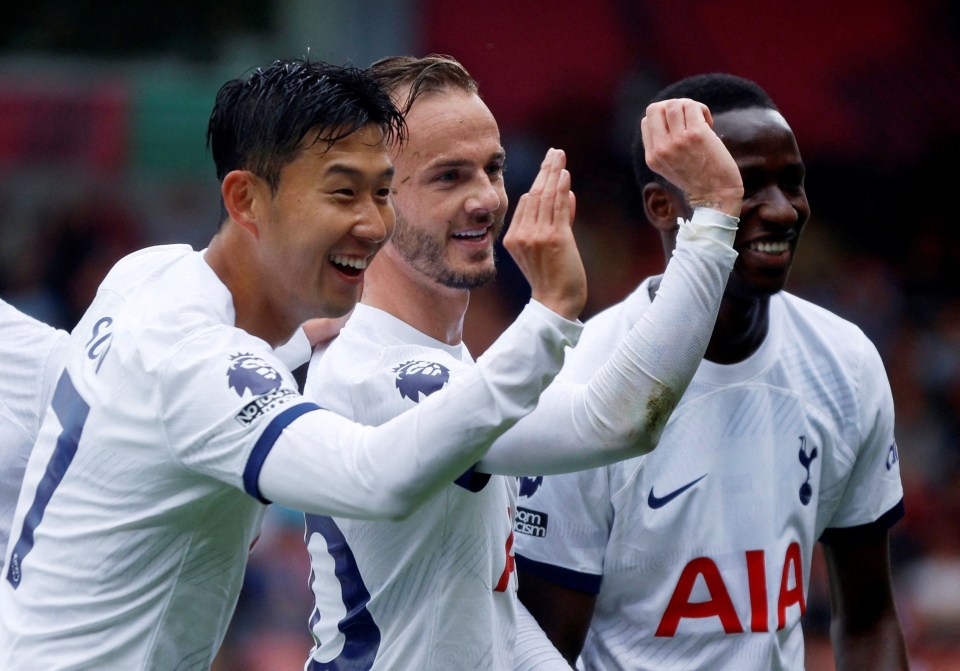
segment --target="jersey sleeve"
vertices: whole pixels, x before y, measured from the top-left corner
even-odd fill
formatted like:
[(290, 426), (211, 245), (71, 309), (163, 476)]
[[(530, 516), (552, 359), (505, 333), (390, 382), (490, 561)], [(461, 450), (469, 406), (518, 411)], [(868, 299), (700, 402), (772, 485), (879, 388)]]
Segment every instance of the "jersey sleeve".
[(881, 359), (874, 345), (864, 336), (862, 368), (859, 383), (858, 433), (860, 438), (851, 472), (837, 506), (821, 538), (826, 542), (836, 539), (847, 529), (877, 523), (883, 531), (893, 525), (903, 514), (903, 490), (900, 475), (899, 454), (894, 435), (894, 408), (891, 390)]
[(0, 389), (4, 403), (18, 423), (31, 435), (36, 435), (52, 396), (56, 381), (64, 365), (69, 337), (67, 333), (49, 326), (21, 312), (0, 299), (0, 379)]
[(604, 567), (604, 559), (613, 517), (608, 472), (605, 467), (569, 474), (522, 478), (514, 528), (516, 561), (519, 571), (534, 574), (562, 586), (593, 594), (598, 594)]
[(623, 337), (611, 338), (602, 344), (603, 358), (588, 371), (589, 377), (581, 384), (555, 385), (544, 394), (539, 407), (495, 444), (479, 466), (485, 472), (514, 475), (560, 473), (597, 467), (650, 452), (656, 445), (668, 419), (692, 379), (702, 359), (714, 325), (727, 280), (737, 255), (732, 247), (738, 220), (713, 210), (698, 208), (691, 221), (681, 223), (677, 247), (666, 269), (656, 297), (649, 309), (638, 313)]
[[(304, 397), (342, 416), (366, 425), (377, 426), (415, 407), (424, 399), (448, 386), (472, 368), (473, 362), (466, 353), (466, 360), (460, 359), (443, 349), (432, 345), (408, 343), (354, 323), (343, 332), (326, 351), (312, 358), (304, 391)], [(484, 488), (491, 476), (471, 468), (453, 482), (474, 493)]]
[(501, 433), (534, 408), (544, 388), (552, 381), (562, 362), (564, 348), (578, 339), (582, 325), (566, 320), (535, 301), (529, 304), (518, 318), (472, 367), (447, 387), (421, 400), (416, 407), (378, 426), (360, 426), (326, 411), (307, 412), (286, 428), (262, 466), (259, 485), (264, 498), (313, 514), (371, 518), (400, 518), (410, 514), (419, 505), (469, 468)]
[(243, 489), (260, 499), (256, 484), (262, 462), (285, 427), (297, 417), (316, 408), (315, 404), (305, 402), (297, 391), (293, 376), (268, 344), (235, 328), (225, 326), (207, 330), (187, 340), (174, 349), (160, 372), (156, 395), (167, 444), (175, 460), (187, 468)]

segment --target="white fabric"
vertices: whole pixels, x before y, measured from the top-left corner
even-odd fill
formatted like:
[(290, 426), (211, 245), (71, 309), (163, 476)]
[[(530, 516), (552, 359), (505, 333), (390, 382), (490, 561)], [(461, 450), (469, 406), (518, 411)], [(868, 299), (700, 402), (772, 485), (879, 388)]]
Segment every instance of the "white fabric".
[(563, 384), (563, 372), (544, 394), (536, 412), (527, 416), (496, 442), (477, 466), (483, 472), (516, 475), (557, 473), (583, 470), (647, 453), (655, 447), (667, 420), (696, 371), (708, 343), (726, 283), (737, 254), (732, 248), (738, 220), (713, 210), (697, 208), (691, 221), (678, 220), (680, 228), (676, 247), (651, 310), (644, 311), (617, 340), (611, 340), (582, 378)]
[[(508, 554), (516, 486), (514, 478), (476, 475), (490, 480), (477, 492), (455, 484), (448, 485), (405, 521), (381, 522), (307, 516), (307, 538), (312, 567), (311, 582), (317, 603), (310, 623), (318, 645), (312, 653), (313, 664), (329, 661), (331, 669), (343, 668), (351, 659), (358, 669), (412, 669), (509, 668), (515, 615), (515, 577)], [(474, 365), (465, 345), (451, 347), (430, 338), (383, 311), (360, 304), (322, 358), (314, 358), (308, 373), (304, 396), (337, 413), (366, 424), (379, 425), (415, 406), (450, 394), (429, 395), (443, 387), (453, 387)], [(493, 591), (503, 575), (508, 579), (504, 591)]]
[[(512, 669), (518, 644), (522, 664), (548, 659), (550, 644), (534, 622), (518, 641), (511, 524), (515, 510), (516, 481), (511, 477), (481, 475), (487, 471), (521, 473), (531, 464), (560, 469), (591, 463), (605, 463), (648, 444), (651, 424), (646, 417), (650, 398), (666, 389), (683, 390), (702, 356), (735, 254), (731, 248), (736, 222), (718, 213), (698, 210), (695, 224), (685, 224), (655, 317), (641, 320), (617, 353), (589, 385), (565, 385), (561, 393), (545, 392), (537, 409), (499, 439), (470, 476), (446, 487), (406, 521), (370, 522), (307, 515), (307, 536), (316, 606), (309, 624), (317, 642), (306, 669)], [(360, 304), (337, 339), (322, 353), (313, 356), (304, 394), (321, 406), (365, 424), (379, 425), (408, 410), (457, 395), (457, 380), (473, 367), (465, 346), (450, 346), (432, 339), (384, 311)], [(527, 441), (529, 435), (552, 437), (546, 444)], [(490, 478), (479, 491), (470, 491), (469, 483)], [(619, 417), (606, 416), (607, 406), (617, 405)], [(582, 436), (596, 437), (596, 442), (584, 445)]]
[[(27, 461), (62, 366), (68, 334), (40, 322), (24, 314), (0, 299), (0, 550), (6, 548), (12, 518)], [(0, 555), (0, 575), (4, 564)]]
[(308, 362), (311, 356), (311, 346), (306, 332), (300, 327), (288, 341), (275, 349), (275, 354), (291, 371)]
[(516, 654), (513, 661), (513, 671), (569, 671), (571, 667), (552, 643), (540, 627), (535, 618), (531, 615), (522, 602), (517, 601), (517, 629), (515, 650)]
[[(407, 440), (365, 427), (315, 420), (324, 414), (298, 396), (293, 377), (266, 342), (236, 328), (232, 296), (197, 251), (181, 245), (144, 249), (119, 262), (105, 279), (94, 302), (69, 339), (66, 367), (30, 458), (13, 522), (5, 572), (0, 580), (0, 669), (208, 669), (221, 642), (241, 586), (247, 551), (258, 534), (265, 505), (257, 497), (272, 496), (284, 504), (305, 494), (264, 474), (275, 451), (283, 462), (285, 450), (307, 453), (283, 434), (301, 421), (311, 429), (302, 441), (318, 448), (300, 467), (313, 475), (306, 497), (329, 513), (364, 509), (368, 488), (383, 485), (391, 514), (411, 510), (423, 495), (398, 478), (427, 473), (445, 483), (449, 473), (476, 460), (485, 445), (476, 436), (463, 448), (445, 443), (435, 428), (419, 432), (416, 412), (406, 419)], [(581, 327), (565, 320), (534, 313), (524, 334), (529, 346), (515, 359), (477, 370), (460, 412), (477, 433), (500, 431), (530, 409)], [(398, 473), (375, 452), (404, 454), (413, 465)], [(428, 459), (443, 447), (450, 453), (439, 467)], [(485, 403), (492, 419), (479, 418)]]
[[(565, 586), (598, 593), (596, 609), (581, 659), (585, 669), (630, 669), (803, 670), (804, 655), (800, 617), (806, 597), (813, 546), (825, 529), (871, 524), (889, 512), (895, 516), (902, 498), (890, 387), (876, 349), (856, 326), (783, 291), (770, 300), (770, 332), (758, 351), (741, 363), (723, 366), (704, 361), (668, 424), (657, 449), (645, 456), (583, 473), (523, 479), (516, 530), (518, 560), (524, 568)], [(568, 378), (585, 378), (651, 302), (646, 281), (627, 300), (592, 319), (563, 374)]]
[[(414, 506), (426, 500), (487, 451), (492, 441), (533, 408), (546, 385), (550, 383), (562, 360), (564, 343), (576, 342), (581, 326), (563, 319), (536, 301), (531, 303), (467, 374), (455, 379), (448, 394), (425, 400), (416, 413), (396, 417), (376, 428), (355, 426), (350, 422), (325, 412), (303, 417), (281, 435), (266, 460), (259, 481), (265, 498), (308, 513), (347, 515), (360, 518), (399, 518), (410, 514)], [(344, 365), (348, 368), (361, 362), (348, 358)], [(313, 440), (317, 435), (325, 439), (318, 445)], [(379, 424), (361, 419), (363, 424)], [(326, 484), (317, 488), (318, 479)], [(343, 467), (351, 472), (339, 473)]]

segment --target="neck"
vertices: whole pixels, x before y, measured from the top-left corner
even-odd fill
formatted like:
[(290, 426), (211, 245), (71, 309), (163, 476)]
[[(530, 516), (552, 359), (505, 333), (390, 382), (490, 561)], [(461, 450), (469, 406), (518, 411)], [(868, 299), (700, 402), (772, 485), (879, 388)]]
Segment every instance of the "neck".
[(704, 357), (710, 361), (721, 364), (733, 364), (744, 360), (757, 351), (765, 339), (769, 329), (769, 297), (755, 298), (742, 298), (725, 295), (721, 302), (716, 323)]
[[(704, 359), (718, 364), (727, 365), (741, 362), (756, 352), (765, 339), (769, 329), (769, 297), (747, 298), (724, 294), (720, 304), (717, 319), (705, 352)], [(649, 286), (649, 293), (652, 300), (660, 283), (659, 277), (652, 280)]]
[(459, 345), (462, 340), (464, 318), (469, 302), (470, 290), (449, 288), (430, 280), (384, 249), (376, 258), (365, 273), (362, 303), (386, 311), (424, 334), (449, 345)]
[(264, 283), (255, 270), (258, 266), (249, 246), (244, 244), (241, 235), (234, 227), (225, 226), (212, 238), (205, 255), (205, 259), (219, 279), (226, 285), (231, 294), (236, 316), (236, 327), (264, 340), (274, 348), (287, 341), (298, 327), (299, 323), (289, 323), (289, 314), (277, 308), (276, 302), (272, 301), (264, 290)]

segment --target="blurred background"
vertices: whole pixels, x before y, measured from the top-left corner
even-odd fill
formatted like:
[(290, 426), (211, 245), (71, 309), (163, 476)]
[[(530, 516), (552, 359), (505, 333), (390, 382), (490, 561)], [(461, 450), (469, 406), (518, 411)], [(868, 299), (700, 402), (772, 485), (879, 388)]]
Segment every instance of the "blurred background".
[[(220, 84), (277, 58), (302, 57), (364, 66), (386, 54), (444, 52), (459, 58), (480, 83), (481, 93), (499, 121), (508, 157), (507, 187), (513, 202), (525, 191), (546, 148), (564, 147), (579, 201), (576, 229), (591, 285), (586, 317), (626, 296), (641, 278), (663, 268), (660, 243), (644, 220), (630, 170), (630, 146), (638, 115), (653, 92), (677, 78), (704, 71), (728, 71), (754, 79), (772, 95), (795, 130), (808, 168), (807, 190), (814, 211), (788, 288), (859, 324), (880, 348), (893, 387), (907, 514), (891, 535), (896, 596), (915, 670), (960, 669), (960, 410), (960, 229), (950, 198), (960, 183), (960, 4), (942, 0), (803, 1), (777, 0), (591, 0), (444, 2), (440, 0), (124, 0), (35, 0), (5, 7), (0, 39), (0, 296), (46, 322), (70, 329), (86, 307), (104, 273), (121, 255), (147, 244), (186, 242), (202, 248), (214, 232), (219, 214), (218, 186), (205, 144), (206, 122)], [(275, 506), (254, 549), (239, 609), (215, 668), (245, 671), (300, 669), (311, 644), (306, 624), (311, 605), (301, 516)], [(500, 278), (473, 296), (465, 337), (475, 355), (483, 351), (528, 299), (524, 281), (503, 253)], [(833, 669), (827, 635), (829, 609), (822, 558), (815, 561), (806, 617), (809, 669)]]

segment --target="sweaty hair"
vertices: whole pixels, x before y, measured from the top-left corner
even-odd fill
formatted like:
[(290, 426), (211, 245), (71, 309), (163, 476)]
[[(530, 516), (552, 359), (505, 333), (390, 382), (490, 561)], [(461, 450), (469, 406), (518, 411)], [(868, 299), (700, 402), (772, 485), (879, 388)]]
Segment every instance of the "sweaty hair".
[[(697, 74), (666, 86), (648, 102), (653, 103), (676, 98), (688, 98), (702, 103), (708, 107), (713, 116), (729, 111), (752, 108), (778, 109), (769, 96), (759, 85), (750, 80), (727, 73)], [(662, 177), (653, 172), (646, 164), (644, 147), (638, 121), (632, 148), (633, 166), (637, 183), (641, 189), (648, 183), (655, 180), (665, 183)]]
[(233, 170), (248, 170), (268, 182), (273, 193), (278, 191), (281, 169), (299, 156), (305, 136), (315, 134), (311, 142), (325, 142), (329, 147), (370, 123), (382, 130), (386, 143), (405, 138), (404, 120), (388, 93), (368, 70), (300, 60), (278, 60), (269, 66), (257, 69), (251, 76), (228, 81), (218, 92), (208, 126), (207, 147), (211, 149), (219, 181)]
[(388, 57), (378, 60), (371, 65), (370, 69), (384, 87), (395, 95), (405, 86), (409, 86), (409, 94), (401, 106), (402, 113), (406, 114), (419, 96), (425, 93), (442, 91), (449, 89), (458, 89), (471, 93), (478, 94), (478, 84), (464, 67), (453, 57), (440, 54), (431, 54), (425, 57), (403, 56)]

